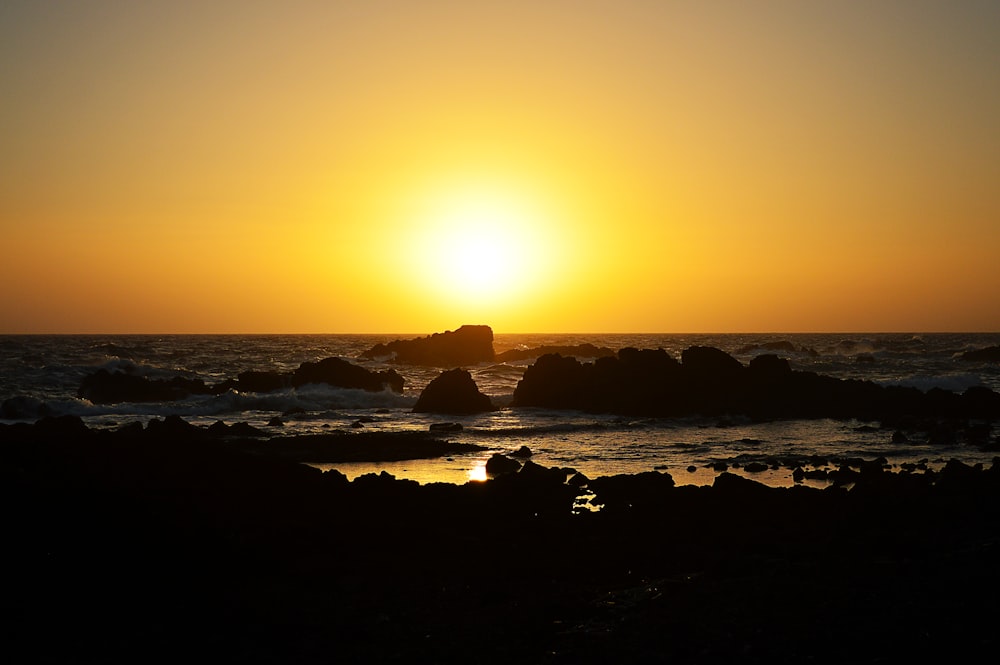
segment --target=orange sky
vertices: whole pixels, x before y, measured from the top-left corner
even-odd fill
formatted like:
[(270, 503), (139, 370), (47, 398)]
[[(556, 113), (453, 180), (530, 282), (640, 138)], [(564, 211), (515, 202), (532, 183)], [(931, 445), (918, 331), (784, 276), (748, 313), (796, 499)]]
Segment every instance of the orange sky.
[(498, 332), (998, 331), (1000, 321), (1000, 2), (392, 2), (95, 2), (0, 3), (0, 332), (429, 332), (486, 322)]

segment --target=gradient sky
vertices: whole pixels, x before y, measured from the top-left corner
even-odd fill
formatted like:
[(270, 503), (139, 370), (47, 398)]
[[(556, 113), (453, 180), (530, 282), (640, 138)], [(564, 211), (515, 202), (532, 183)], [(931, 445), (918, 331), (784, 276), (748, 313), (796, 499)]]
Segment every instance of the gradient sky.
[(469, 323), (491, 324), (496, 332), (1000, 331), (1000, 3), (992, 1), (576, 2), (120, 2), (0, 3), (0, 332), (433, 332)]

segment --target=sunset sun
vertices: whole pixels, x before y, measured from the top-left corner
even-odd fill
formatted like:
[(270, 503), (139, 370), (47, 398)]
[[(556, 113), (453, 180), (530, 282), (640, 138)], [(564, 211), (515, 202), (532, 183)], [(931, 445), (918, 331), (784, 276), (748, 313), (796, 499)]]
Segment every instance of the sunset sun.
[(479, 184), (457, 183), (451, 186), (425, 192), (420, 205), (409, 221), (410, 234), (403, 250), (410, 265), (409, 275), (437, 298), (459, 304), (509, 302), (545, 279), (552, 266), (552, 260), (547, 249), (550, 245), (554, 220), (547, 219), (540, 204), (515, 188)]

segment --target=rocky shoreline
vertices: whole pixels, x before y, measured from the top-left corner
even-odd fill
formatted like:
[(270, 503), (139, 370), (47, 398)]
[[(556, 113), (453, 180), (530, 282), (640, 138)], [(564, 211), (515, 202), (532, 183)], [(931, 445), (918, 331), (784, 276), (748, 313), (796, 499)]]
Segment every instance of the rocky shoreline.
[[(33, 425), (0, 426), (0, 467), (8, 571), (4, 600), (4, 649), (13, 662), (174, 662), (191, 659), (254, 663), (387, 662), (539, 663), (768, 662), (897, 662), (913, 658), (990, 656), (997, 648), (993, 613), (999, 588), (994, 568), (1000, 545), (1000, 463), (982, 469), (952, 462), (939, 471), (893, 473), (869, 460), (848, 483), (828, 488), (770, 488), (727, 472), (710, 487), (677, 486), (665, 472), (587, 479), (525, 461), (519, 470), (482, 483), (421, 485), (382, 474), (355, 479), (229, 445), (240, 432), (197, 433), (174, 421), (120, 435), (90, 431), (75, 419), (48, 419)], [(573, 511), (584, 489), (601, 511)]]

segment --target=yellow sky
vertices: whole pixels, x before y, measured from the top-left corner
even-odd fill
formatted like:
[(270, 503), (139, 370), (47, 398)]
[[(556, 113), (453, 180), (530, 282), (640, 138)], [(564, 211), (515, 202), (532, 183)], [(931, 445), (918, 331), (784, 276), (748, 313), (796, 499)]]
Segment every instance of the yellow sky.
[(13, 2), (0, 4), (0, 332), (429, 332), (484, 322), (500, 332), (888, 331), (1000, 330), (1000, 4), (988, 2), (507, 2)]

